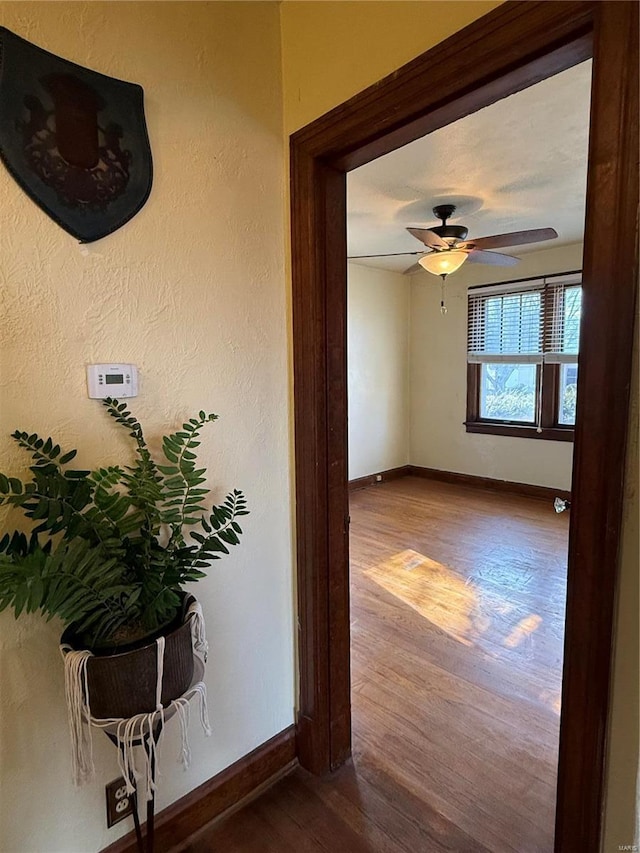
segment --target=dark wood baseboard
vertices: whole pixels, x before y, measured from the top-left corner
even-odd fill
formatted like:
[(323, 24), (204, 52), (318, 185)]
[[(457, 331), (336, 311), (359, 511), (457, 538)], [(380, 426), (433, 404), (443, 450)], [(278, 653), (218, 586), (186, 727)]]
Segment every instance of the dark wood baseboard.
[(566, 500), (571, 500), (571, 492), (566, 490), (502, 480), (417, 466), (406, 466), (409, 468), (408, 475), (487, 490), (505, 492), (552, 501), (556, 496)]
[(566, 500), (571, 500), (571, 491), (530, 484), (509, 481), (412, 465), (406, 465), (348, 481), (350, 491), (367, 487), (383, 482), (409, 476), (413, 476), (493, 491), (506, 492), (546, 500), (553, 500), (556, 496)]
[(351, 491), (391, 480), (397, 479), (409, 475), (411, 466), (406, 465), (379, 472), (355, 479), (349, 481), (349, 490)]
[[(296, 765), (295, 726), (292, 725), (160, 812), (155, 818), (155, 850), (168, 850), (179, 844), (210, 821), (233, 809), (256, 793), (264, 790)], [(137, 853), (135, 832), (132, 831), (105, 848), (101, 853)]]

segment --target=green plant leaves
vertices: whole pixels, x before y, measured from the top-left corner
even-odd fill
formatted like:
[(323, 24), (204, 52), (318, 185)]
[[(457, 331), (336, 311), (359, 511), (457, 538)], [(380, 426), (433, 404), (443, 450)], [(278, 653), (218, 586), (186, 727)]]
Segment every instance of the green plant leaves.
[[(16, 614), (40, 610), (48, 619), (56, 615), (95, 642), (107, 640), (121, 625), (138, 623), (151, 631), (172, 618), (180, 601), (178, 593), (186, 583), (199, 580), (210, 565), (240, 542), (242, 530), (236, 519), (248, 513), (243, 493), (235, 489), (219, 505), (207, 508), (206, 468), (196, 468), (200, 433), (205, 424), (215, 421), (218, 416), (202, 412), (162, 439), (162, 452), (168, 464), (157, 464), (149, 451), (142, 428), (125, 404), (111, 398), (103, 402), (109, 415), (134, 439), (136, 457), (132, 466), (108, 466), (91, 471), (68, 468), (78, 451), (63, 452), (53, 439), (17, 430), (12, 436), (32, 457), (30, 482), (0, 473), (0, 502), (17, 506), (34, 525), (30, 538), (17, 530), (0, 538), (0, 611), (11, 606)], [(184, 541), (187, 528), (190, 542)]]

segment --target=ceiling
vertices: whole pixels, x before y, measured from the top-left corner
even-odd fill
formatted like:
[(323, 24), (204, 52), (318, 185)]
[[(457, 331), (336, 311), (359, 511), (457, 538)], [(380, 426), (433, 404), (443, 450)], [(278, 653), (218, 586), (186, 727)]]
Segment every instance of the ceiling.
[[(348, 255), (352, 256), (421, 250), (421, 244), (404, 230), (409, 226), (426, 227), (439, 224), (432, 215), (433, 204), (451, 202), (459, 206), (450, 222), (467, 225), (470, 238), (531, 228), (554, 227), (560, 236), (551, 243), (542, 243), (500, 251), (515, 255), (582, 240), (584, 223), (591, 67), (589, 60), (430, 134), (349, 173), (348, 178)], [(417, 260), (409, 256), (374, 260), (357, 259), (355, 263), (402, 272)]]

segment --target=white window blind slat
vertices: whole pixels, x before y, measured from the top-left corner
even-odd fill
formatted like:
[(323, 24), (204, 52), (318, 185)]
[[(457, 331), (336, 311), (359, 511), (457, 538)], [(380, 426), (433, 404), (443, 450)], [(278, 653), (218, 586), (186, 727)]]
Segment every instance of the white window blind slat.
[[(495, 363), (518, 364), (539, 364), (543, 362), (545, 356), (541, 353), (539, 354), (469, 354), (467, 359), (468, 363), (477, 363), (481, 364), (486, 363), (492, 364)], [(575, 357), (572, 358), (575, 362)]]
[(581, 303), (582, 291), (580, 285), (570, 282), (554, 282), (548, 285), (549, 291), (547, 299), (549, 303), (548, 317), (545, 318), (544, 333), (544, 349), (545, 361), (551, 363), (567, 363), (564, 358), (569, 355), (573, 356), (573, 361), (577, 360), (579, 348), (579, 327), (581, 312)]
[(577, 364), (578, 358), (578, 354), (574, 353), (546, 353), (542, 355), (544, 363), (571, 364)]

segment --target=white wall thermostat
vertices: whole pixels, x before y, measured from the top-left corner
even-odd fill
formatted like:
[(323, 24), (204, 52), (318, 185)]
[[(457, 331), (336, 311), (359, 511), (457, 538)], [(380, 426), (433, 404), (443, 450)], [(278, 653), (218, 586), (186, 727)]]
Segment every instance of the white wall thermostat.
[(102, 399), (110, 397), (119, 399), (138, 396), (138, 370), (135, 364), (110, 364), (95, 364), (87, 365), (87, 374), (88, 394), (90, 398)]

